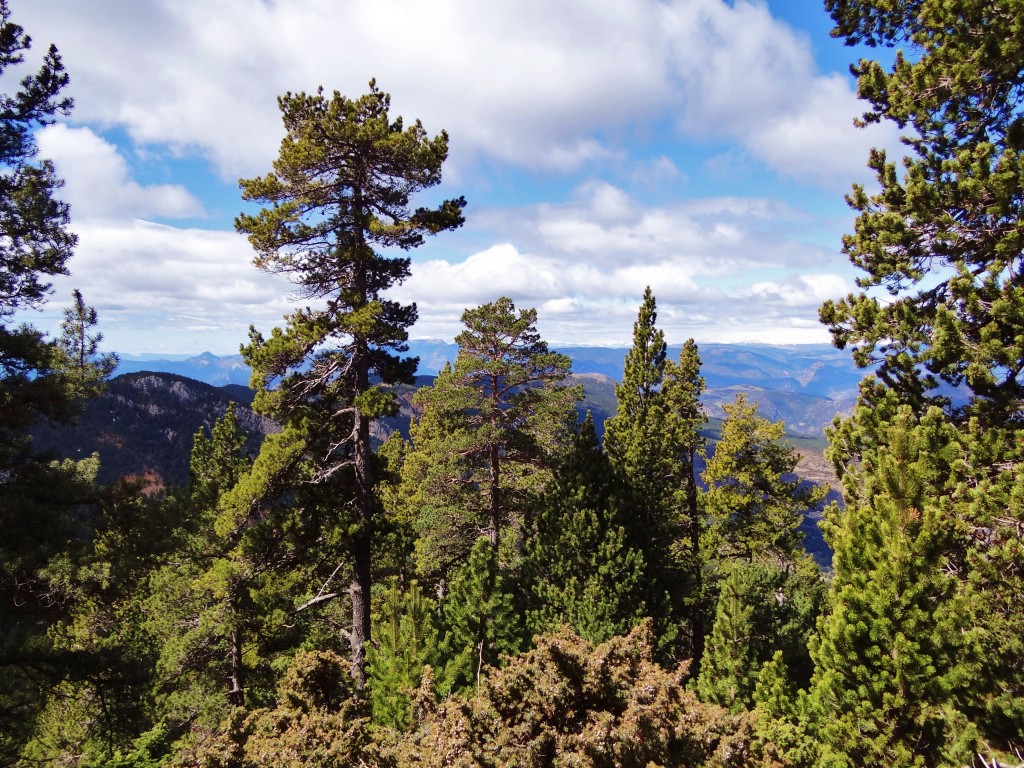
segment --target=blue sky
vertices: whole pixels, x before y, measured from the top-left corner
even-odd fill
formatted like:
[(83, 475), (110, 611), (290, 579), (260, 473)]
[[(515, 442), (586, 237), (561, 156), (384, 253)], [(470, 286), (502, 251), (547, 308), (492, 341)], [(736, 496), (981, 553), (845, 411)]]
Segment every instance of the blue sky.
[(458, 332), (461, 310), (506, 295), (539, 311), (539, 330), (551, 343), (626, 345), (645, 284), (658, 298), (660, 324), (670, 341), (827, 342), (828, 336), (816, 321), (820, 302), (852, 291), (854, 274), (839, 250), (853, 219), (842, 198), (853, 182), (871, 183), (865, 163), (871, 145), (899, 151), (893, 127), (854, 128), (851, 121), (862, 110), (848, 66), (859, 55), (828, 36), (830, 21), (818, 2), (690, 0), (516, 0), (504, 3), (449, 0), (9, 0), (13, 18), (33, 36), (35, 54), (56, 42), (72, 78), (75, 113), (37, 136), (41, 153), (56, 163), (80, 240), (69, 278), (57, 280), (49, 309), (24, 318), (46, 330), (56, 329), (62, 305), (76, 286), (98, 310), (106, 347), (128, 353), (236, 353), (250, 323), (266, 333), (293, 307), (285, 280), (256, 272), (246, 240), (231, 225), (242, 205), (236, 180), (268, 172), (283, 133), (275, 97), (284, 92), (324, 88), (360, 96), (372, 76), (392, 97), (392, 112), (450, 134), (450, 155), (439, 196), (466, 196), (466, 227), (432, 239), (412, 254), (414, 275), (392, 295), (419, 305), (420, 319), (411, 336), (450, 339)]

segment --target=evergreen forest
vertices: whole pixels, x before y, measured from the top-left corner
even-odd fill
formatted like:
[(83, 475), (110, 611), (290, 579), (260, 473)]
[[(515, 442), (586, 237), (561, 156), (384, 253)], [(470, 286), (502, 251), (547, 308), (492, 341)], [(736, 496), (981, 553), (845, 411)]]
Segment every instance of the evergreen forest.
[[(853, 415), (833, 422), (827, 453), (842, 486), (843, 504), (794, 475), (797, 453), (743, 395), (728, 406), (717, 443), (706, 444), (700, 349), (691, 339), (673, 360), (659, 326), (655, 285), (641, 296), (614, 413), (602, 426), (578, 417), (582, 390), (568, 381), (570, 362), (537, 333), (537, 312), (504, 297), (464, 310), (456, 360), (416, 393), (410, 437), (374, 441), (373, 422), (396, 413), (395, 386), (412, 383), (418, 360), (404, 355), (418, 309), (388, 297), (411, 273), (410, 250), (463, 224), (466, 199), (416, 200), (441, 182), (449, 136), (396, 116), (376, 82), (355, 98), (322, 89), (279, 97), (284, 139), (267, 174), (240, 181), (242, 199), (255, 205), (234, 222), (252, 244), (254, 269), (288, 276), (299, 302), (268, 336), (252, 327), (241, 354), (252, 370), (253, 410), (281, 427), (254, 442), (232, 408), (193, 436), (187, 481), (148, 495), (130, 478), (100, 483), (98, 458), (58, 460), (32, 449), (32, 425), (67, 422), (104, 388), (117, 357), (102, 351), (98, 316), (77, 290), (55, 337), (13, 318), (48, 301), (51, 277), (67, 275), (76, 240), (54, 167), (38, 154), (33, 132), (71, 112), (68, 71), (52, 45), (33, 73), (23, 59), (33, 42), (0, 4), (0, 292), (0, 765), (90, 768), (360, 766), (816, 767), (1024, 765), (1024, 57), (1024, 2), (1011, 0), (824, 0), (837, 37), (852, 45), (897, 49), (889, 65), (865, 58), (854, 65), (866, 122), (892, 121), (903, 132), (904, 157), (872, 151), (873, 189), (855, 185), (846, 198), (857, 217), (841, 248), (860, 274), (856, 291), (819, 309), (836, 345), (867, 370)], [(833, 567), (823, 571), (805, 551), (800, 526), (805, 511), (822, 507)]]

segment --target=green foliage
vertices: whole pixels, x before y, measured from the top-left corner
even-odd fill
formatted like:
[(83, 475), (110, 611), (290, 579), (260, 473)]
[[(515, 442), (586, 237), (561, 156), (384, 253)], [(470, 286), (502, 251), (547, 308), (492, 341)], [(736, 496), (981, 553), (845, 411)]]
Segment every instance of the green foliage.
[(646, 613), (642, 591), (644, 587), (644, 566), (641, 553), (629, 547), (621, 520), (621, 501), (617, 496), (621, 489), (598, 443), (592, 419), (588, 414), (570, 452), (556, 469), (525, 542), (522, 576), (523, 585), (531, 594), (528, 618), (531, 630), (541, 634), (565, 623), (588, 642), (601, 643), (618, 634), (626, 634)]
[(254, 462), (247, 456), (245, 435), (239, 428), (233, 407), (207, 433), (197, 433), (191, 461), (192, 481), (189, 497), (182, 511), (174, 556), (149, 576), (146, 628), (158, 644), (155, 693), (157, 712), (167, 722), (189, 724), (171, 737), (172, 750), (188, 750), (204, 743), (234, 707), (251, 706), (267, 700), (274, 693), (274, 663), (282, 648), (298, 641), (304, 626), (288, 614), (297, 593), (294, 569), (306, 530), (296, 520), (286, 491), (302, 476), (301, 459), (305, 444), (290, 430), (270, 436)]
[(409, 209), (412, 195), (438, 185), (449, 142), (444, 132), (430, 139), (419, 121), (406, 128), (401, 118), (389, 118), (390, 98), (371, 81), (369, 93), (353, 101), (336, 92), (331, 96), (288, 93), (278, 99), (286, 132), (271, 174), (240, 182), (244, 199), (267, 204), (257, 215), (240, 214), (235, 223), (256, 249), (255, 265), (261, 270), (288, 275), (303, 298), (322, 300), (319, 310), (306, 307), (288, 316), (286, 330), (275, 329), (268, 340), (253, 328), (243, 354), (252, 367), (257, 409), (306, 432), (317, 479), (330, 484), (334, 497), (349, 498), (356, 517), (349, 527), (345, 553), (352, 566), (351, 596), (353, 673), (362, 681), (365, 677), (364, 647), (370, 640), (370, 604), (376, 484), (369, 432), (370, 421), (394, 411), (393, 397), (370, 380), (373, 373), (385, 384), (412, 380), (417, 361), (396, 356), (407, 349), (407, 328), (416, 321), (416, 308), (383, 298), (384, 292), (409, 276), (409, 258), (384, 256), (375, 249), (408, 249), (421, 245), (426, 235), (462, 226), (464, 198), (446, 200), (436, 208)]
[(642, 553), (646, 567), (646, 606), (659, 623), (657, 633), (664, 646), (700, 657), (704, 632), (702, 563), (699, 548), (703, 522), (698, 500), (696, 462), (705, 445), (699, 431), (706, 418), (699, 399), (704, 387), (697, 347), (690, 339), (681, 351), (678, 363), (666, 359), (667, 349), (662, 332), (656, 328), (656, 301), (648, 286), (634, 326), (633, 344), (625, 359), (623, 380), (616, 388), (617, 411), (605, 422), (604, 446), (611, 464), (627, 486), (629, 514), (623, 518), (628, 544)]
[(72, 391), (79, 396), (96, 396), (103, 388), (103, 384), (120, 362), (116, 353), (99, 353), (99, 345), (103, 337), (101, 333), (92, 330), (98, 323), (96, 310), (86, 305), (80, 290), (74, 289), (72, 305), (64, 310), (64, 318), (61, 325), (61, 335), (56, 344), (57, 349), (64, 355), (63, 372)]
[(213, 768), (325, 768), (340, 766), (373, 764), (375, 760), (370, 756), (367, 705), (365, 699), (354, 687), (349, 663), (331, 651), (306, 651), (296, 655), (279, 682), (275, 706), (257, 708), (246, 716), (238, 710), (224, 723), (220, 733), (206, 743), (184, 755), (184, 764)]
[(798, 459), (792, 447), (782, 442), (785, 426), (780, 422), (772, 423), (756, 415), (756, 403), (749, 404), (743, 394), (738, 394), (734, 403), (723, 406), (726, 413), (720, 438), (702, 476), (708, 487), (703, 499), (705, 511), (709, 518), (706, 547), (710, 557), (788, 563), (795, 563), (807, 557), (801, 546), (803, 536), (799, 528), (804, 512), (819, 503), (828, 491), (823, 487), (805, 487), (799, 478), (792, 476)]
[[(0, 243), (0, 321), (9, 318), (18, 308), (38, 306), (49, 291), (48, 276), (68, 274), (65, 266), (78, 239), (68, 231), (69, 207), (54, 196), (61, 183), (49, 161), (36, 162), (35, 130), (53, 122), (54, 115), (70, 113), (72, 99), (59, 96), (69, 81), (56, 47), (50, 46), (37, 72), (23, 77), (17, 93), (0, 95), (0, 231), (5, 235)], [(31, 41), (20, 26), (11, 21), (7, 0), (0, 1), (0, 72), (6, 73), (11, 66), (23, 63), (25, 53), (30, 49)]]
[(394, 502), (397, 514), (405, 514), (411, 521), (415, 535), (414, 551), (415, 569), (424, 578), (432, 580), (442, 578), (463, 562), (478, 537), (482, 522), (486, 517), (485, 498), (479, 491), (476, 474), (465, 458), (473, 438), (461, 409), (451, 406), (443, 395), (453, 384), (451, 367), (446, 366), (430, 389), (424, 387), (415, 394), (414, 403), (423, 410), (410, 427), (411, 446), (402, 465), (400, 486)]
[(497, 556), (487, 537), (479, 537), (471, 552), (468, 560), (453, 576), (449, 590), (442, 603), (442, 639), (439, 651), (444, 667), (438, 682), (438, 690), (443, 696), (451, 692), (465, 692), (479, 686), (481, 678), (489, 667), (496, 667), (502, 654), (515, 654), (525, 646), (523, 629), (510, 585), (500, 571)]
[(757, 746), (774, 765), (789, 766), (814, 766), (820, 755), (820, 746), (808, 730), (808, 719), (806, 715), (806, 695), (804, 691), (796, 691), (788, 675), (782, 652), (778, 650), (772, 658), (763, 665), (757, 677), (753, 695), (753, 700), (757, 717), (755, 729)]
[[(709, 700), (734, 708), (741, 705), (750, 709), (758, 670), (778, 655), (783, 666), (781, 671), (794, 685), (805, 686), (809, 683), (813, 669), (807, 648), (821, 611), (827, 585), (814, 563), (808, 559), (802, 559), (797, 568), (766, 562), (727, 561), (723, 566), (724, 574), (716, 586), (718, 593), (715, 622), (705, 650), (705, 658), (713, 667), (707, 670), (703, 662), (698, 676), (698, 692)], [(727, 679), (720, 671), (724, 669), (730, 672)]]
[(658, 396), (664, 375), (667, 348), (661, 331), (656, 328), (657, 315), (655, 299), (648, 286), (634, 326), (633, 343), (625, 359), (623, 379), (616, 387), (617, 411), (605, 424), (604, 445), (613, 466), (629, 480), (638, 514), (646, 516), (644, 522), (652, 539), (658, 539), (664, 532), (664, 522), (657, 519), (665, 504), (665, 499), (674, 487), (665, 465), (669, 458), (662, 443), (664, 432), (663, 415)]
[(859, 491), (831, 527), (830, 543), (835, 551), (832, 611), (820, 622), (812, 690), (828, 765), (909, 765), (961, 764), (968, 761), (978, 734), (960, 706), (975, 678), (968, 642), (972, 631), (960, 601), (956, 599), (956, 579), (947, 567), (949, 544), (955, 535), (945, 503), (960, 467), (957, 433), (936, 407), (918, 420), (908, 406), (900, 406), (891, 414), (881, 414), (880, 431), (860, 455)]
[(760, 764), (759, 755), (751, 749), (752, 725), (747, 719), (732, 716), (718, 707), (702, 704), (682, 686), (685, 670), (667, 671), (653, 662), (650, 623), (643, 623), (625, 637), (616, 637), (595, 648), (567, 630), (538, 638), (536, 648), (510, 661), (508, 666), (485, 677), (474, 697), (452, 697), (424, 713), (418, 728), (394, 747), (385, 764), (397, 767), (417, 765), (502, 766), (514, 767), (576, 765), (598, 768), (647, 768), (651, 766), (727, 766)]
[[(144, 629), (143, 592), (141, 588), (154, 561), (161, 561), (167, 554), (175, 519), (173, 506), (140, 496), (135, 486), (123, 485), (104, 490), (91, 485), (97, 461), (64, 463), (65, 469), (75, 469), (83, 522), (88, 520), (87, 535), (79, 534), (37, 574), (48, 585), (48, 600), (52, 600), (45, 645), (34, 644), (35, 659), (28, 657), (41, 708), (23, 752), (24, 760), (58, 761), (76, 754), (88, 760), (103, 760), (126, 746), (149, 721), (155, 656), (153, 644)], [(50, 488), (66, 502), (74, 497), (74, 485)]]
[(0, 524), (4, 531), (0, 557), (0, 761), (11, 762), (34, 732), (36, 746), (45, 752), (43, 733), (56, 722), (59, 694), (47, 699), (46, 690), (61, 690), (67, 650), (47, 634), (69, 614), (68, 578), (78, 567), (99, 497), (94, 485), (96, 460), (59, 463), (33, 457), (27, 430), (37, 420), (66, 420), (76, 413), (80, 396), (93, 394), (110, 370), (111, 357), (95, 358), (94, 314), (75, 293), (75, 306), (68, 312), (66, 331), (77, 318), (81, 345), (71, 356), (70, 333), (56, 343), (25, 323), (12, 328), (7, 323), (18, 310), (41, 307), (50, 291), (49, 277), (68, 274), (66, 264), (78, 239), (68, 229), (70, 208), (55, 196), (61, 183), (51, 162), (37, 159), (36, 130), (71, 112), (72, 100), (60, 95), (69, 81), (56, 47), (50, 46), (35, 73), (19, 76), (14, 73), (31, 47), (31, 39), (11, 18), (7, 0), (0, 0), (0, 72), (6, 85), (16, 85), (16, 92), (0, 94), (0, 395)]
[(872, 45), (904, 46), (889, 69), (867, 59), (856, 66), (860, 95), (871, 104), (864, 121), (892, 120), (903, 130), (908, 151), (901, 170), (877, 149), (868, 161), (880, 181), (877, 194), (856, 186), (847, 200), (858, 214), (853, 233), (844, 239), (844, 250), (861, 272), (862, 292), (823, 306), (821, 315), (839, 346), (850, 345), (862, 366), (878, 359), (878, 379), (862, 385), (858, 412), (832, 432), (832, 451), (849, 502), (846, 513), (832, 513), (837, 559), (832, 615), (823, 623), (816, 686), (822, 712), (841, 714), (821, 726), (833, 750), (842, 754), (841, 740), (858, 724), (861, 748), (835, 761), (965, 762), (976, 739), (997, 751), (1022, 747), (1021, 673), (1009, 654), (1019, 654), (1023, 618), (1019, 603), (1022, 570), (1020, 476), (1024, 351), (1024, 294), (1021, 283), (1021, 209), (1024, 189), (1020, 60), (1022, 13), (1016, 0), (894, 3), (828, 0), (838, 36)]
[(735, 712), (750, 708), (754, 684), (755, 660), (749, 637), (752, 633), (751, 608), (745, 604), (738, 569), (733, 568), (720, 587), (717, 610), (710, 638), (706, 645), (696, 689), (702, 700), (720, 705)]
[(404, 731), (409, 725), (412, 698), (422, 679), (425, 665), (436, 663), (437, 644), (436, 609), (435, 602), (424, 596), (418, 583), (414, 579), (404, 591), (394, 578), (380, 601), (374, 617), (375, 646), (368, 652), (368, 675), (374, 722)]
[(840, 348), (849, 345), (861, 366), (879, 359), (878, 377), (922, 414), (929, 403), (952, 409), (950, 401), (937, 384), (963, 386), (970, 394), (967, 410), (982, 417), (988, 426), (1019, 421), (1024, 388), (1020, 375), (1024, 352), (1024, 287), (1021, 283), (1024, 189), (1024, 114), (1021, 109), (1024, 86), (1018, 65), (1022, 57), (1021, 12), (1016, 0), (974, 0), (953, 4), (940, 0), (893, 3), (864, 0), (829, 0), (826, 4), (837, 24), (834, 35), (875, 45), (901, 45), (890, 71), (877, 61), (863, 60), (854, 68), (860, 96), (871, 104), (864, 121), (891, 120), (903, 130), (907, 153), (900, 171), (883, 150), (872, 150), (869, 165), (876, 173), (880, 190), (873, 194), (856, 185), (847, 200), (858, 214), (853, 234), (844, 237), (844, 251), (863, 274), (857, 282), (865, 291), (824, 305), (820, 314)]
[[(413, 433), (417, 453), (429, 456), (426, 467), (417, 459), (412, 468), (431, 480), (431, 490), (439, 491), (435, 500), (429, 500), (423, 525), (429, 538), (447, 538), (446, 529), (453, 529), (464, 547), (467, 527), (485, 531), (496, 550), (506, 527), (511, 526), (520, 537), (525, 514), (536, 501), (558, 455), (569, 443), (575, 416), (574, 404), (583, 397), (580, 386), (561, 386), (570, 370), (569, 357), (550, 350), (536, 330), (536, 309), (520, 310), (505, 296), (494, 302), (464, 312), (461, 319), (466, 329), (455, 338), (460, 350), (453, 368), (439, 376), (432, 387), (421, 389), (415, 398), (429, 424)], [(455, 516), (456, 520), (442, 521), (442, 531), (429, 518)], [(465, 550), (441, 558), (450, 561), (465, 556)], [(422, 452), (416, 438), (425, 438)]]

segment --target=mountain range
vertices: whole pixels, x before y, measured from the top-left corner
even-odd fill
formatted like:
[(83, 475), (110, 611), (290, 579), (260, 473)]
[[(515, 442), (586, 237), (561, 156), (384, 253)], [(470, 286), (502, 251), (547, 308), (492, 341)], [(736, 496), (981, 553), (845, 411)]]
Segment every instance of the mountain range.
[[(855, 402), (858, 384), (865, 372), (853, 364), (850, 354), (826, 345), (773, 346), (710, 343), (700, 345), (702, 372), (706, 382), (704, 401), (710, 417), (723, 417), (722, 405), (734, 401), (737, 392), (747, 393), (748, 399), (758, 402), (759, 413), (766, 418), (785, 421), (790, 435), (808, 438), (821, 438), (824, 429), (836, 415), (848, 413)], [(191, 378), (215, 386), (235, 385), (248, 386), (251, 373), (240, 355), (218, 356), (207, 352), (194, 357), (174, 356), (161, 357), (123, 355), (115, 373), (163, 372)], [(558, 348), (572, 360), (573, 371), (584, 384), (595, 407), (595, 417), (614, 408), (614, 382), (621, 379), (627, 348), (576, 346)], [(408, 354), (419, 357), (419, 376), (432, 377), (455, 359), (458, 349), (456, 344), (437, 340), (412, 340)], [(680, 348), (669, 346), (669, 356), (676, 358)]]

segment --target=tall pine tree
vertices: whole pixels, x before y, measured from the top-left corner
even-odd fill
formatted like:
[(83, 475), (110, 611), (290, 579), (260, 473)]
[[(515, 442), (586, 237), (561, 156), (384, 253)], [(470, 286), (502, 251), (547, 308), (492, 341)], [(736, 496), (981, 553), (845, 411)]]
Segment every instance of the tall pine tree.
[(550, 350), (536, 330), (536, 309), (517, 310), (511, 299), (504, 298), (464, 312), (461, 320), (467, 328), (455, 338), (460, 350), (452, 370), (440, 375), (433, 386), (419, 391), (415, 400), (425, 409), (423, 418), (445, 423), (433, 456), (446, 464), (457, 457), (457, 464), (444, 474), (444, 485), (448, 488), (429, 504), (442, 504), (457, 515), (459, 511), (451, 506), (456, 495), (472, 506), (461, 511), (467, 524), (486, 535), (496, 553), (506, 530), (514, 532), (513, 541), (521, 539), (524, 516), (534, 507), (560, 453), (569, 446), (575, 415), (574, 404), (583, 397), (580, 386), (563, 386), (571, 368), (569, 357)]
[(375, 249), (410, 249), (421, 245), (425, 236), (461, 226), (464, 198), (447, 200), (435, 208), (409, 208), (412, 195), (438, 185), (449, 142), (445, 132), (431, 139), (418, 121), (407, 128), (401, 118), (390, 118), (390, 97), (370, 81), (370, 92), (356, 100), (325, 92), (288, 94), (279, 99), (286, 135), (271, 173), (241, 182), (244, 199), (269, 205), (255, 215), (241, 214), (235, 228), (247, 234), (257, 253), (255, 264), (260, 270), (287, 275), (298, 287), (299, 295), (318, 304), (290, 314), (285, 331), (276, 330), (268, 340), (254, 330), (244, 353), (260, 391), (255, 404), (262, 412), (308, 429), (318, 457), (317, 478), (348, 474), (350, 482), (336, 484), (334, 491), (348, 496), (355, 511), (349, 593), (352, 606), (351, 650), (354, 676), (364, 682), (364, 648), (370, 637), (370, 602), (375, 480), (369, 430), (371, 420), (394, 411), (393, 398), (370, 378), (374, 375), (384, 384), (410, 380), (417, 361), (396, 356), (406, 350), (407, 330), (416, 318), (416, 309), (384, 298), (383, 293), (409, 276), (410, 258), (384, 255)]
[[(869, 102), (864, 122), (893, 121), (902, 131), (907, 150), (901, 168), (879, 149), (868, 160), (879, 181), (876, 193), (856, 185), (847, 199), (857, 214), (853, 232), (844, 238), (844, 250), (860, 271), (860, 292), (822, 306), (821, 315), (839, 347), (850, 346), (858, 364), (878, 363), (877, 379), (862, 385), (858, 412), (832, 434), (833, 457), (840, 473), (851, 477), (845, 490), (850, 512), (837, 518), (835, 529), (869, 542), (877, 525), (906, 528), (890, 542), (898, 551), (853, 545), (835, 589), (872, 575), (880, 604), (895, 594), (900, 605), (922, 589), (928, 597), (906, 606), (905, 618), (923, 627), (942, 628), (953, 613), (973, 616), (973, 629), (954, 644), (917, 641), (901, 650), (913, 674), (929, 661), (940, 685), (969, 674), (971, 687), (943, 701), (971, 721), (967, 727), (935, 703), (942, 696), (922, 681), (878, 674), (901, 684), (907, 712), (918, 712), (905, 733), (918, 733), (922, 753), (960, 756), (950, 738), (976, 730), (991, 748), (1019, 749), (1024, 740), (1019, 702), (1024, 692), (1020, 665), (1006, 661), (1020, 650), (1024, 615), (1019, 598), (1024, 570), (1020, 496), (1024, 414), (1024, 296), (1021, 216), (1024, 204), (1024, 88), (1020, 7), (1012, 0), (894, 3), (871, 0), (827, 0), (837, 36), (849, 43), (899, 48), (891, 66), (865, 59), (854, 67), (861, 97)], [(897, 434), (936, 433), (939, 418), (946, 419), (944, 444), (961, 446), (955, 482), (923, 460), (914, 463), (922, 502), (905, 525), (898, 520), (909, 513), (876, 488), (898, 473), (878, 457), (897, 455)], [(832, 666), (876, 668), (874, 645), (843, 641), (834, 654), (823, 637), (821, 675), (826, 680)], [(828, 632), (860, 635), (858, 621), (883, 637), (889, 616), (852, 616), (844, 625), (841, 602), (829, 619)], [(887, 714), (868, 686), (859, 704), (863, 720), (878, 734), (905, 715)], [(941, 531), (932, 554), (920, 549), (934, 530)], [(907, 573), (922, 584), (907, 587)]]
[(704, 449), (700, 429), (706, 418), (699, 399), (704, 387), (697, 345), (690, 339), (681, 350), (678, 363), (668, 360), (664, 335), (657, 327), (656, 299), (648, 286), (634, 326), (633, 343), (625, 358), (623, 380), (616, 387), (617, 412), (605, 422), (604, 446), (610, 461), (628, 490), (629, 515), (623, 519), (629, 544), (641, 553), (646, 564), (647, 606), (659, 623), (660, 642), (699, 659), (704, 632), (703, 607), (700, 603), (703, 578), (699, 544), (703, 521), (698, 498), (697, 461)]

